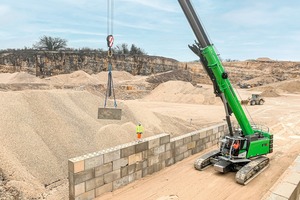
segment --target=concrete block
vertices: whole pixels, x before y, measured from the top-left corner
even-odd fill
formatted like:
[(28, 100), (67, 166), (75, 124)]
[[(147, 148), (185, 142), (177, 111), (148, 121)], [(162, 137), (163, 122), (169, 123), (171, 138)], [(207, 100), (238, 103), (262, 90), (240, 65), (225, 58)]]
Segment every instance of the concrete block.
[(74, 161), (74, 162), (69, 160), (68, 163), (68, 167), (69, 171), (73, 173), (77, 173), (85, 170), (84, 167), (84, 160)]
[(189, 150), (183, 153), (185, 154), (183, 155), (184, 159), (190, 156), (191, 156), (192, 152), (193, 151)]
[(175, 156), (177, 156), (187, 151), (187, 145), (183, 145), (185, 146), (181, 146), (175, 149)]
[(200, 134), (198, 133), (194, 134), (191, 136), (191, 141), (196, 141), (200, 139)]
[(205, 148), (205, 146), (197, 146), (193, 149), (192, 150), (192, 154), (195, 154), (200, 152), (204, 150)]
[(82, 183), (86, 181), (95, 177), (94, 169), (91, 169), (87, 170), (74, 174), (73, 178), (74, 182), (73, 184), (78, 185), (76, 184)]
[(103, 185), (104, 185), (104, 180), (103, 176), (99, 176), (101, 177), (97, 177), (93, 179), (89, 180), (84, 183), (86, 183), (85, 186), (85, 191), (89, 191), (93, 189), (97, 188)]
[(291, 172), (290, 170), (290, 173), (284, 177), (283, 182), (285, 182), (293, 184), (297, 186), (299, 184), (300, 180), (300, 175), (299, 173)]
[(96, 188), (95, 193), (96, 197), (97, 197), (107, 192), (112, 192), (113, 188), (112, 183), (113, 182), (106, 184), (100, 187)]
[(174, 141), (175, 145), (175, 149), (183, 145), (183, 138), (179, 139), (178, 139)]
[(183, 153), (177, 156), (175, 156), (175, 163), (176, 163), (184, 159), (184, 154)]
[(131, 165), (136, 163), (136, 155), (134, 154), (128, 157), (128, 165)]
[(148, 157), (148, 150), (146, 150), (142, 152), (142, 160), (146, 160)]
[(165, 167), (165, 163), (157, 163), (152, 166), (154, 167), (153, 170), (155, 172), (157, 172), (161, 170)]
[(119, 188), (128, 184), (129, 182), (129, 177), (127, 176), (124, 177), (117, 180), (113, 181), (113, 190), (119, 189)]
[(142, 170), (138, 170), (140, 171), (136, 171), (135, 174), (135, 180), (138, 180), (142, 178)]
[(95, 191), (93, 190), (86, 192), (76, 197), (75, 200), (91, 200), (95, 198)]
[(108, 163), (112, 161), (117, 160), (121, 158), (120, 153), (120, 149), (117, 150), (105, 153), (104, 156), (104, 163)]
[(206, 131), (206, 136), (209, 136), (213, 134), (213, 129), (210, 129)]
[(183, 140), (183, 144), (186, 144), (191, 142), (191, 136), (186, 136), (188, 137), (184, 137)]
[(275, 194), (279, 195), (288, 199), (289, 199), (289, 198), (293, 193), (295, 189), (295, 185), (290, 183), (282, 183), (278, 185), (272, 192)]
[(132, 173), (134, 174), (130, 174), (128, 177), (129, 179), (129, 183), (130, 183), (136, 180), (135, 177), (135, 173)]
[(148, 150), (148, 155), (151, 156), (158, 155), (164, 152), (165, 152), (165, 145), (160, 145), (162, 146), (155, 147), (151, 149)]
[(144, 169), (143, 168), (143, 161), (138, 161), (140, 162), (136, 162), (135, 167), (135, 169), (136, 171)]
[(116, 170), (111, 172), (104, 175), (104, 183), (106, 184), (114, 181), (121, 178), (121, 173), (120, 169), (118, 170)]
[(166, 136), (162, 136), (160, 139), (160, 145), (166, 144), (170, 142), (170, 135), (164, 135)]
[(124, 166), (126, 167), (123, 167), (119, 170), (121, 170), (121, 178), (122, 178), (128, 175), (128, 166)]
[(174, 157), (170, 158), (165, 161), (165, 166), (167, 167), (172, 165), (176, 162), (175, 161)]
[(167, 143), (166, 145), (165, 143), (165, 150), (168, 151), (171, 149), (171, 143)]
[(85, 170), (88, 169), (94, 168), (103, 164), (103, 154), (100, 155), (86, 159), (85, 161), (84, 159)]
[(289, 200), (287, 198), (283, 197), (279, 196), (281, 195), (272, 194), (274, 193), (270, 194), (271, 195), (264, 200)]
[(85, 193), (85, 182), (75, 185), (74, 195), (75, 197), (81, 194)]
[(135, 156), (135, 162), (138, 162), (143, 160), (143, 152), (139, 152), (141, 153), (136, 153)]
[(204, 138), (197, 141), (196, 142), (196, 147), (205, 145), (204, 139)]
[(159, 158), (160, 162), (163, 162), (168, 159), (172, 157), (173, 155), (171, 151), (167, 151), (159, 155)]
[(155, 138), (151, 140), (149, 140), (149, 149), (156, 147), (158, 147), (160, 144), (160, 138)]
[(208, 142), (205, 144), (205, 148), (209, 148), (213, 146), (213, 143), (212, 142)]
[(113, 164), (111, 163), (106, 163), (108, 164), (104, 164), (100, 166), (95, 168), (95, 177), (101, 176), (105, 174), (113, 171)]
[(113, 171), (114, 171), (121, 168), (122, 167), (129, 165), (128, 164), (128, 158), (126, 157), (127, 158), (123, 158), (113, 161)]
[(196, 144), (196, 142), (194, 141), (192, 142), (191, 142), (187, 144), (187, 148), (188, 150), (191, 149), (195, 148)]
[(217, 139), (213, 141), (212, 142), (213, 147), (214, 145), (218, 144), (219, 140)]
[(133, 174), (136, 170), (136, 164), (131, 164), (133, 165), (129, 165), (128, 168), (128, 174)]
[(208, 136), (204, 138), (204, 143), (207, 143), (211, 141), (210, 138), (210, 136)]
[(218, 132), (220, 132), (224, 131), (224, 125), (222, 125), (218, 127)]
[(144, 160), (142, 165), (143, 169), (148, 167), (148, 161), (146, 160)]
[(144, 168), (143, 170), (142, 168), (142, 177), (144, 177), (148, 175), (148, 168)]
[(207, 131), (201, 131), (200, 134), (200, 139), (202, 139), (206, 137), (207, 135)]
[(136, 154), (146, 150), (148, 150), (148, 143), (149, 145), (148, 141), (144, 141), (146, 142), (142, 142), (135, 145), (135, 152)]
[(153, 164), (151, 167), (150, 165), (147, 169), (147, 173), (150, 175), (154, 173), (154, 169)]
[(135, 154), (135, 145), (133, 145), (120, 149), (121, 157), (122, 158), (127, 157), (133, 154)]
[(217, 126), (212, 129), (213, 134), (217, 134), (219, 130), (219, 126)]
[(159, 155), (155, 155), (157, 156), (152, 156), (148, 158), (148, 166), (151, 166), (159, 162)]
[(117, 120), (121, 120), (122, 113), (122, 109), (114, 108), (98, 108), (98, 119), (102, 119)]
[(174, 150), (175, 148), (175, 141), (172, 141), (170, 144), (170, 145), (171, 148), (169, 149)]
[(210, 141), (213, 141), (217, 139), (215, 138), (217, 138), (215, 134), (214, 134), (210, 136)]

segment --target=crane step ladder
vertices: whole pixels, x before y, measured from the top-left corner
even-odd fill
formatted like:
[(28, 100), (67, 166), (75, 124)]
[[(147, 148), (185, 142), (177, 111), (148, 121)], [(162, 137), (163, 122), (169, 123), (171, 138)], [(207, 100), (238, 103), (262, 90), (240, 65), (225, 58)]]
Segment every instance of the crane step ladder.
[[(122, 109), (117, 108), (117, 103), (115, 97), (114, 89), (113, 84), (112, 74), (111, 69), (112, 71), (112, 66), (110, 62), (108, 65), (108, 78), (106, 94), (105, 98), (104, 107), (102, 108), (98, 108), (98, 119), (122, 120), (121, 119), (122, 113)], [(110, 98), (113, 94), (114, 102), (114, 107), (112, 108), (107, 108), (107, 101), (109, 96)]]

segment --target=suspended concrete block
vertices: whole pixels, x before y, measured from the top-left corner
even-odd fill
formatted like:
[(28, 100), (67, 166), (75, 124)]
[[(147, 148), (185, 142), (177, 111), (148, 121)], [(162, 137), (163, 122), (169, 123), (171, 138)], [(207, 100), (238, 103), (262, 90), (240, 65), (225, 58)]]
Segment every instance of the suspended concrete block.
[(106, 119), (117, 120), (121, 120), (122, 113), (122, 109), (114, 108), (98, 108), (98, 119)]

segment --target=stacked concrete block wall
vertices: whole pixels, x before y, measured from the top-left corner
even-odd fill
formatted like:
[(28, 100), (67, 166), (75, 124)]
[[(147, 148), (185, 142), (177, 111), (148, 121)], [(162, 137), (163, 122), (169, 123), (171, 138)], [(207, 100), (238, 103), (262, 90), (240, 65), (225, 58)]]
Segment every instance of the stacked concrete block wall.
[(300, 200), (300, 154), (295, 160), (291, 166), (284, 172), (280, 178), (269, 191), (262, 199), (265, 200)]
[(169, 134), (164, 133), (154, 136), (146, 138), (141, 143), (133, 142), (117, 146), (112, 148), (70, 159), (69, 162), (69, 195), (71, 200), (84, 200), (93, 199), (99, 197), (104, 193), (113, 191), (132, 182), (141, 178), (159, 171), (207, 148), (216, 144), (219, 138), (227, 133), (227, 126), (223, 123), (218, 125), (189, 133), (175, 138), (170, 138)]

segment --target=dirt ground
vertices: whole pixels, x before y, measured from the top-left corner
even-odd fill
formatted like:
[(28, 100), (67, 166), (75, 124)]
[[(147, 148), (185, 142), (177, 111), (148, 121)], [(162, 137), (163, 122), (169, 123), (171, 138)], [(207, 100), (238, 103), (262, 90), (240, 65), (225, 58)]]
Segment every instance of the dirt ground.
[[(67, 161), (71, 158), (135, 140), (135, 126), (137, 122), (141, 122), (145, 128), (144, 138), (150, 136), (164, 132), (176, 136), (218, 123), (224, 119), (224, 109), (219, 99), (214, 97), (211, 85), (200, 85), (196, 87), (189, 83), (181, 81), (171, 81), (162, 83), (152, 91), (147, 91), (148, 83), (145, 82), (146, 77), (136, 77), (124, 72), (115, 72), (115, 83), (119, 93), (118, 107), (123, 109), (122, 121), (104, 120), (97, 120), (98, 107), (103, 107), (104, 96), (94, 91), (106, 82), (107, 74), (101, 73), (92, 76), (80, 71), (67, 75), (61, 75), (42, 80), (25, 73), (0, 74), (0, 113), (0, 199), (12, 199), (16, 197), (23, 199), (36, 199), (61, 200), (68, 199)], [(156, 200), (173, 199), (236, 199), (237, 195), (241, 199), (260, 199), (270, 188), (300, 152), (299, 142), (300, 138), (300, 90), (299, 79), (291, 82), (268, 86), (267, 90), (272, 89), (279, 95), (266, 95), (266, 103), (262, 106), (247, 106), (246, 110), (250, 113), (255, 123), (268, 126), (274, 135), (274, 152), (269, 155), (271, 162), (269, 168), (246, 186), (240, 186), (234, 182), (234, 172), (222, 176), (211, 169), (201, 172), (194, 170), (193, 165), (195, 158), (205, 152), (200, 153), (150, 176), (144, 178), (116, 191), (104, 195), (100, 199), (152, 199)], [(264, 92), (267, 88), (257, 88), (257, 91), (238, 89), (242, 100), (254, 93)], [(124, 100), (127, 95), (140, 98), (133, 100)], [(126, 92), (120, 92), (121, 88), (127, 88)]]

